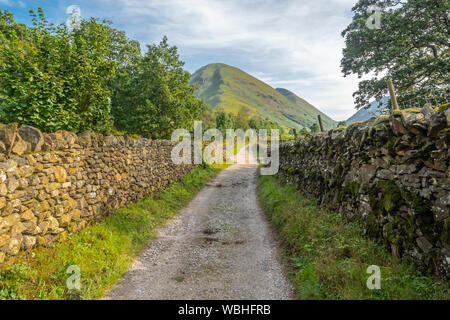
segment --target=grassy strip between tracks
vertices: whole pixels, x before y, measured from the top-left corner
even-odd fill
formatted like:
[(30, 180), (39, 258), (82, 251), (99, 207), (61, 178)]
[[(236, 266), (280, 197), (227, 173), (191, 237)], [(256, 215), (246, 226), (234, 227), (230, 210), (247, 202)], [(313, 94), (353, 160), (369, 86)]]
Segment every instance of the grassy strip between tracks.
[[(170, 185), (165, 189), (145, 199), (115, 211), (103, 219), (90, 225), (79, 233), (70, 235), (67, 241), (58, 244), (51, 248), (38, 248), (19, 257), (13, 266), (4, 266), (0, 271), (0, 299), (95, 299), (100, 297), (124, 274), (135, 257), (148, 245), (149, 241), (155, 238), (154, 229), (161, 226), (169, 219), (175, 216), (177, 211), (185, 206), (204, 187), (207, 182), (219, 172), (219, 168), (210, 167), (204, 168), (198, 167), (180, 181)], [(81, 272), (81, 285), (80, 290), (68, 290), (66, 284), (67, 279), (72, 275), (67, 273), (68, 267), (73, 265), (78, 266)]]
[[(260, 199), (269, 219), (277, 230), (281, 242), (283, 259), (286, 262), (289, 276), (294, 285), (298, 299), (450, 299), (449, 283), (432, 277), (421, 274), (410, 264), (394, 259), (390, 253), (382, 246), (362, 235), (362, 227), (356, 223), (346, 222), (342, 216), (327, 209), (317, 205), (315, 201), (301, 193), (292, 186), (285, 184), (273, 176), (259, 176), (259, 189)], [(381, 269), (381, 290), (369, 290), (366, 284), (368, 279), (372, 275), (367, 273), (367, 268), (371, 265), (378, 265)]]

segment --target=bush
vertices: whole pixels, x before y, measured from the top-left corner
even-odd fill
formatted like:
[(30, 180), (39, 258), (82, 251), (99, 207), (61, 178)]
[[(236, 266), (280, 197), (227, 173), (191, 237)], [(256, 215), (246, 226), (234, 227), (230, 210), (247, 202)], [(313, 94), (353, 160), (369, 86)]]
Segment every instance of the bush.
[(41, 8), (37, 15), (30, 10), (34, 26), (29, 28), (16, 24), (10, 13), (0, 11), (0, 121), (5, 123), (16, 122), (34, 126), (48, 132), (63, 129), (73, 131), (93, 130), (101, 132), (109, 130), (111, 124), (109, 91), (105, 83), (114, 75), (116, 62), (108, 58), (110, 42), (106, 27), (94, 19), (83, 21), (79, 29), (70, 31), (65, 25), (56, 26), (47, 22)]
[(184, 64), (179, 58), (176, 47), (169, 45), (165, 36), (160, 44), (148, 46), (148, 52), (136, 63), (114, 80), (113, 109), (115, 125), (118, 129), (157, 139), (170, 138), (173, 130), (179, 128), (193, 129), (194, 120), (200, 120), (202, 111), (204, 107), (202, 102), (194, 96), (195, 88), (189, 85), (191, 75), (182, 68)]

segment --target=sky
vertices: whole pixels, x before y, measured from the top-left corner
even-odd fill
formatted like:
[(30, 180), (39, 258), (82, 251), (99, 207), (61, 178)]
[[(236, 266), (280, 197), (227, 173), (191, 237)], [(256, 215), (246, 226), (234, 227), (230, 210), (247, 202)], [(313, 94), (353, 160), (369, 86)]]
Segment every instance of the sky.
[(357, 90), (358, 78), (354, 76), (344, 78), (341, 72), (340, 65), (344, 43), (341, 33), (350, 22), (352, 17), (351, 9), (357, 0), (89, 0), (20, 0), (0, 0), (0, 8), (14, 13), (16, 21), (30, 24), (28, 10), (42, 7), (48, 20), (55, 23), (63, 23), (68, 19), (67, 8), (72, 5), (79, 5), (83, 18), (96, 17), (113, 21), (113, 27), (125, 31), (129, 37), (139, 41), (144, 48), (146, 44), (158, 43), (165, 34), (171, 45), (176, 45), (187, 70), (192, 73), (204, 65), (219, 62), (231, 65), (251, 74), (275, 88), (280, 87), (290, 90), (306, 100), (336, 120), (345, 120), (355, 112), (352, 93)]

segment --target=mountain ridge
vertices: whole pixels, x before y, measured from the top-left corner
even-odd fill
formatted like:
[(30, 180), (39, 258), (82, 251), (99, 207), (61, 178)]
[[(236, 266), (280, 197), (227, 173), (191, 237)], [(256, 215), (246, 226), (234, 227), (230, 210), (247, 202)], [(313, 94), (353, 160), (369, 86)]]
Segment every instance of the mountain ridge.
[(337, 122), (305, 100), (299, 97), (294, 93), (286, 89), (280, 88), (275, 89), (264, 82), (238, 68), (221, 63), (211, 63), (200, 68), (192, 75), (190, 83), (198, 85), (196, 96), (202, 99), (215, 110), (222, 109), (228, 112), (236, 113), (242, 108), (248, 109), (251, 116), (257, 116), (264, 119), (272, 121), (286, 127), (300, 129), (303, 127), (308, 127), (317, 122), (317, 115), (321, 114), (325, 129), (330, 129), (336, 127)]
[(346, 125), (348, 125), (352, 123), (361, 121), (365, 121), (373, 117), (378, 117), (385, 113), (386, 112), (387, 104), (389, 100), (389, 97), (383, 97), (380, 101), (381, 101), (382, 105), (378, 107), (379, 101), (375, 101), (371, 102), (367, 107), (363, 108), (360, 109), (349, 118), (346, 121)]

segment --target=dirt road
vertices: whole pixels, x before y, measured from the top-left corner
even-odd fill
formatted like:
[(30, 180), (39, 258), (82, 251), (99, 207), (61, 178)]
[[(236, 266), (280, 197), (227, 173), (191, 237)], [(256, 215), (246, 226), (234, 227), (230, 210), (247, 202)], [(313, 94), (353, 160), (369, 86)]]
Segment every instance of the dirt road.
[[(277, 250), (277, 245), (257, 199), (257, 166), (251, 158), (251, 164), (236, 164), (223, 171), (200, 192), (191, 203), (163, 228), (158, 231), (159, 237), (137, 258), (128, 272), (106, 295), (104, 299), (292, 299), (292, 287), (283, 274)], [(242, 158), (243, 148), (238, 156)]]

